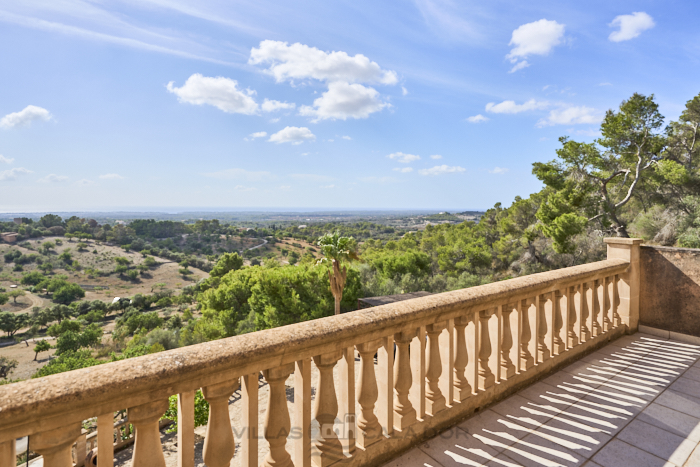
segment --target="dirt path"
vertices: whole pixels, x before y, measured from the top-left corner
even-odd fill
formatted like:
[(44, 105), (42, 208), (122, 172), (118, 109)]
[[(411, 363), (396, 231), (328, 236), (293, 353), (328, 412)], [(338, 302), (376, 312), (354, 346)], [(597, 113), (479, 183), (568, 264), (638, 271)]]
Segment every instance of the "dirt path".
[(30, 313), (33, 307), (43, 307), (44, 302), (42, 298), (26, 290), (26, 297), (31, 301), (31, 305), (21, 310), (17, 311), (17, 313)]
[(246, 249), (248, 250), (253, 250), (261, 247), (267, 244), (269, 242), (265, 239), (261, 239), (263, 240), (263, 243), (259, 245)]

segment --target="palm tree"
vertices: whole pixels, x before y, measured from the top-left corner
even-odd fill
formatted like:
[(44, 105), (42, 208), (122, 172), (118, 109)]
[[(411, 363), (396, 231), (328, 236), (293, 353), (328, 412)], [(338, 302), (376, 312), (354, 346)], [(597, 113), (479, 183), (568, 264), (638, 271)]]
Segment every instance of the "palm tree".
[(347, 275), (347, 267), (341, 267), (341, 262), (348, 261), (358, 258), (356, 251), (356, 243), (353, 237), (342, 237), (337, 231), (332, 234), (328, 233), (319, 238), (317, 245), (321, 248), (324, 258), (320, 259), (317, 264), (328, 261), (332, 262), (332, 271), (328, 270), (331, 290), (335, 300), (335, 315), (340, 314), (340, 304), (342, 297)]

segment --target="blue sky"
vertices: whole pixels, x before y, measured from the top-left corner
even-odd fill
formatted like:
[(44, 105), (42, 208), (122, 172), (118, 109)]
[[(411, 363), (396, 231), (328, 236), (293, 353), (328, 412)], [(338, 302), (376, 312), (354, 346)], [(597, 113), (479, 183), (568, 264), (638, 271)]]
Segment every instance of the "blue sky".
[(530, 171), (532, 162), (553, 159), (560, 135), (588, 141), (595, 139), (602, 115), (635, 92), (654, 94), (667, 120), (677, 118), (687, 101), (700, 92), (697, 78), (700, 67), (700, 4), (691, 1), (481, 2), (422, 0), (397, 2), (355, 1), (268, 2), (264, 1), (94, 0), (0, 1), (0, 212), (173, 208), (295, 208), (450, 209), (487, 208), (500, 201), (508, 206), (516, 195), (527, 196), (541, 187)]

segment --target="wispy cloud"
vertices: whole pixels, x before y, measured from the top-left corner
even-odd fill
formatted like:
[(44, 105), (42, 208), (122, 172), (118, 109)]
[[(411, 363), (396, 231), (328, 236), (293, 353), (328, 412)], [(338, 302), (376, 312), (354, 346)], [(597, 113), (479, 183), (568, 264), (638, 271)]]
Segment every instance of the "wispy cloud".
[(409, 173), (413, 171), (413, 168), (411, 167), (396, 167), (398, 168), (394, 168), (391, 170), (396, 171), (402, 173)]
[(0, 171), (0, 181), (14, 180), (20, 175), (29, 174), (33, 172), (23, 167), (19, 167), (4, 171)]
[(489, 170), (488, 169), (489, 173), (496, 174), (503, 174), (509, 171), (509, 169), (507, 168), (497, 167), (493, 168), (495, 169)]
[(233, 168), (231, 169), (227, 169), (215, 172), (202, 173), (203, 176), (216, 179), (229, 180), (233, 180), (240, 179), (248, 181), (259, 181), (273, 178), (273, 176), (270, 172), (264, 171), (250, 171), (240, 168)]
[(426, 176), (434, 176), (451, 173), (456, 173), (465, 172), (466, 170), (465, 168), (458, 166), (439, 165), (441, 166), (435, 166), (431, 168), (427, 169), (422, 169), (417, 172), (420, 174)]
[(420, 160), (420, 156), (411, 154), (408, 154), (400, 152), (396, 152), (385, 156), (390, 159), (398, 161), (398, 162), (407, 164), (417, 160)]
[(7, 158), (1, 155), (0, 156), (0, 163), (11, 164), (13, 163), (15, 159), (13, 158)]
[(467, 121), (471, 123), (480, 123), (485, 122), (489, 120), (489, 118), (484, 116), (480, 114), (476, 114), (478, 115), (467, 117)]
[(119, 180), (124, 179), (124, 177), (118, 174), (114, 173), (110, 173), (108, 174), (104, 174), (99, 176), (100, 179), (109, 180)]
[(609, 41), (616, 42), (626, 41), (637, 37), (644, 31), (653, 28), (655, 25), (653, 18), (645, 12), (635, 12), (628, 15), (620, 15), (614, 18), (608, 26), (615, 27), (619, 27), (619, 30), (612, 32), (609, 36)]
[(50, 174), (38, 180), (37, 181), (37, 182), (42, 183), (55, 183), (67, 181), (69, 177), (61, 175), (54, 174)]

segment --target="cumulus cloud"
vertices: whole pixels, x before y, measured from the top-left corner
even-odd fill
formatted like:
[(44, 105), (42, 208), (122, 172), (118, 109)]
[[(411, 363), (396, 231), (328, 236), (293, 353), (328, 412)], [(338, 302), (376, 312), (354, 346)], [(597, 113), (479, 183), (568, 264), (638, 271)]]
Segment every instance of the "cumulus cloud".
[(255, 132), (249, 135), (249, 136), (243, 139), (246, 141), (248, 141), (253, 140), (257, 138), (263, 138), (267, 136), (267, 132), (265, 131), (261, 131), (259, 132)]
[(400, 152), (390, 154), (386, 156), (393, 160), (397, 160), (398, 162), (407, 164), (416, 160), (420, 160), (420, 156), (411, 154), (408, 154)]
[(235, 180), (239, 179), (249, 181), (259, 181), (272, 178), (272, 173), (265, 171), (250, 171), (240, 168), (232, 168), (214, 172), (202, 173), (203, 176), (211, 178), (227, 180)]
[(33, 172), (23, 167), (19, 167), (4, 171), (0, 171), (0, 181), (15, 180), (18, 175), (29, 174)]
[(283, 102), (275, 100), (264, 99), (263, 103), (262, 103), (261, 107), (264, 112), (271, 112), (281, 110), (290, 110), (296, 107), (296, 103), (291, 103)]
[(422, 169), (417, 172), (420, 174), (426, 176), (435, 176), (450, 173), (454, 173), (465, 172), (466, 170), (465, 168), (458, 166), (439, 165), (441, 166), (435, 166), (429, 169)]
[(413, 168), (411, 167), (406, 167), (400, 168), (402, 167), (396, 167), (398, 168), (394, 168), (391, 170), (396, 171), (402, 173), (408, 173), (413, 171)]
[(110, 173), (108, 174), (100, 175), (99, 177), (100, 179), (111, 180), (120, 180), (124, 178), (124, 177), (118, 174), (114, 173)]
[(405, 96), (409, 93), (407, 89), (406, 88), (402, 86), (402, 95)]
[(45, 177), (38, 180), (36, 180), (40, 183), (52, 183), (63, 182), (68, 180), (67, 176), (52, 174), (50, 174)]
[(259, 113), (259, 107), (253, 98), (254, 91), (238, 89), (237, 81), (222, 77), (206, 77), (200, 74), (193, 74), (187, 80), (183, 86), (179, 88), (175, 87), (173, 82), (168, 83), (167, 90), (177, 96), (180, 102), (196, 105), (211, 105), (225, 112), (251, 115)]
[(328, 87), (328, 91), (324, 92), (321, 97), (314, 100), (313, 106), (301, 106), (299, 115), (314, 117), (315, 120), (336, 119), (346, 120), (348, 118), (358, 119), (367, 117), (373, 113), (391, 105), (379, 100), (379, 94), (375, 89), (358, 84), (351, 84), (344, 82), (331, 82)]
[(274, 76), (277, 82), (296, 79), (301, 80), (310, 78), (330, 82), (338, 81), (349, 82), (373, 82), (391, 85), (396, 84), (398, 80), (396, 73), (392, 71), (382, 70), (380, 66), (361, 54), (350, 56), (346, 53), (341, 51), (327, 52), (299, 43), (290, 45), (286, 42), (267, 40), (263, 40), (257, 48), (252, 48), (249, 63), (255, 65), (270, 65), (266, 72)]
[(316, 137), (307, 127), (298, 127), (288, 126), (276, 133), (271, 135), (268, 141), (273, 142), (278, 144), (283, 143), (301, 144), (305, 141), (312, 141), (316, 139)]
[(513, 31), (511, 40), (509, 44), (514, 46), (506, 57), (507, 59), (516, 64), (510, 71), (511, 73), (530, 65), (526, 60), (530, 55), (548, 55), (553, 48), (561, 43), (563, 39), (565, 29), (565, 25), (545, 19), (540, 20), (522, 25)]
[(509, 169), (508, 168), (496, 167), (492, 170), (489, 170), (489, 173), (496, 174), (503, 174), (509, 171)]
[(13, 158), (7, 158), (1, 155), (0, 156), (0, 163), (12, 164), (13, 163), (15, 159)]
[(511, 100), (504, 101), (498, 104), (492, 103), (486, 104), (485, 110), (490, 113), (507, 114), (515, 114), (526, 111), (543, 109), (548, 107), (550, 103), (543, 101), (536, 101), (534, 98), (522, 104), (517, 104)]
[(345, 135), (340, 137), (343, 139), (346, 140), (351, 140), (353, 139), (349, 136)]
[(618, 42), (629, 40), (637, 37), (644, 31), (653, 28), (655, 25), (653, 18), (645, 12), (634, 12), (629, 15), (620, 15), (614, 18), (608, 26), (615, 27), (619, 27), (619, 30), (612, 32), (609, 36), (609, 41)]
[(434, 160), (437, 160), (442, 159), (442, 156), (440, 155), (431, 155), (430, 158)]
[(23, 110), (5, 115), (0, 121), (0, 127), (5, 128), (12, 128), (22, 126), (27, 126), (36, 120), (42, 120), (47, 121), (51, 119), (52, 117), (49, 111), (40, 107), (32, 105), (27, 105)]
[(480, 123), (485, 122), (489, 120), (489, 118), (484, 116), (480, 114), (476, 114), (478, 115), (471, 116), (467, 118), (467, 121), (471, 123)]
[(594, 108), (583, 106), (571, 106), (551, 110), (547, 118), (540, 120), (537, 124), (538, 127), (557, 125), (578, 124), (597, 124), (602, 120), (602, 116), (596, 113)]

